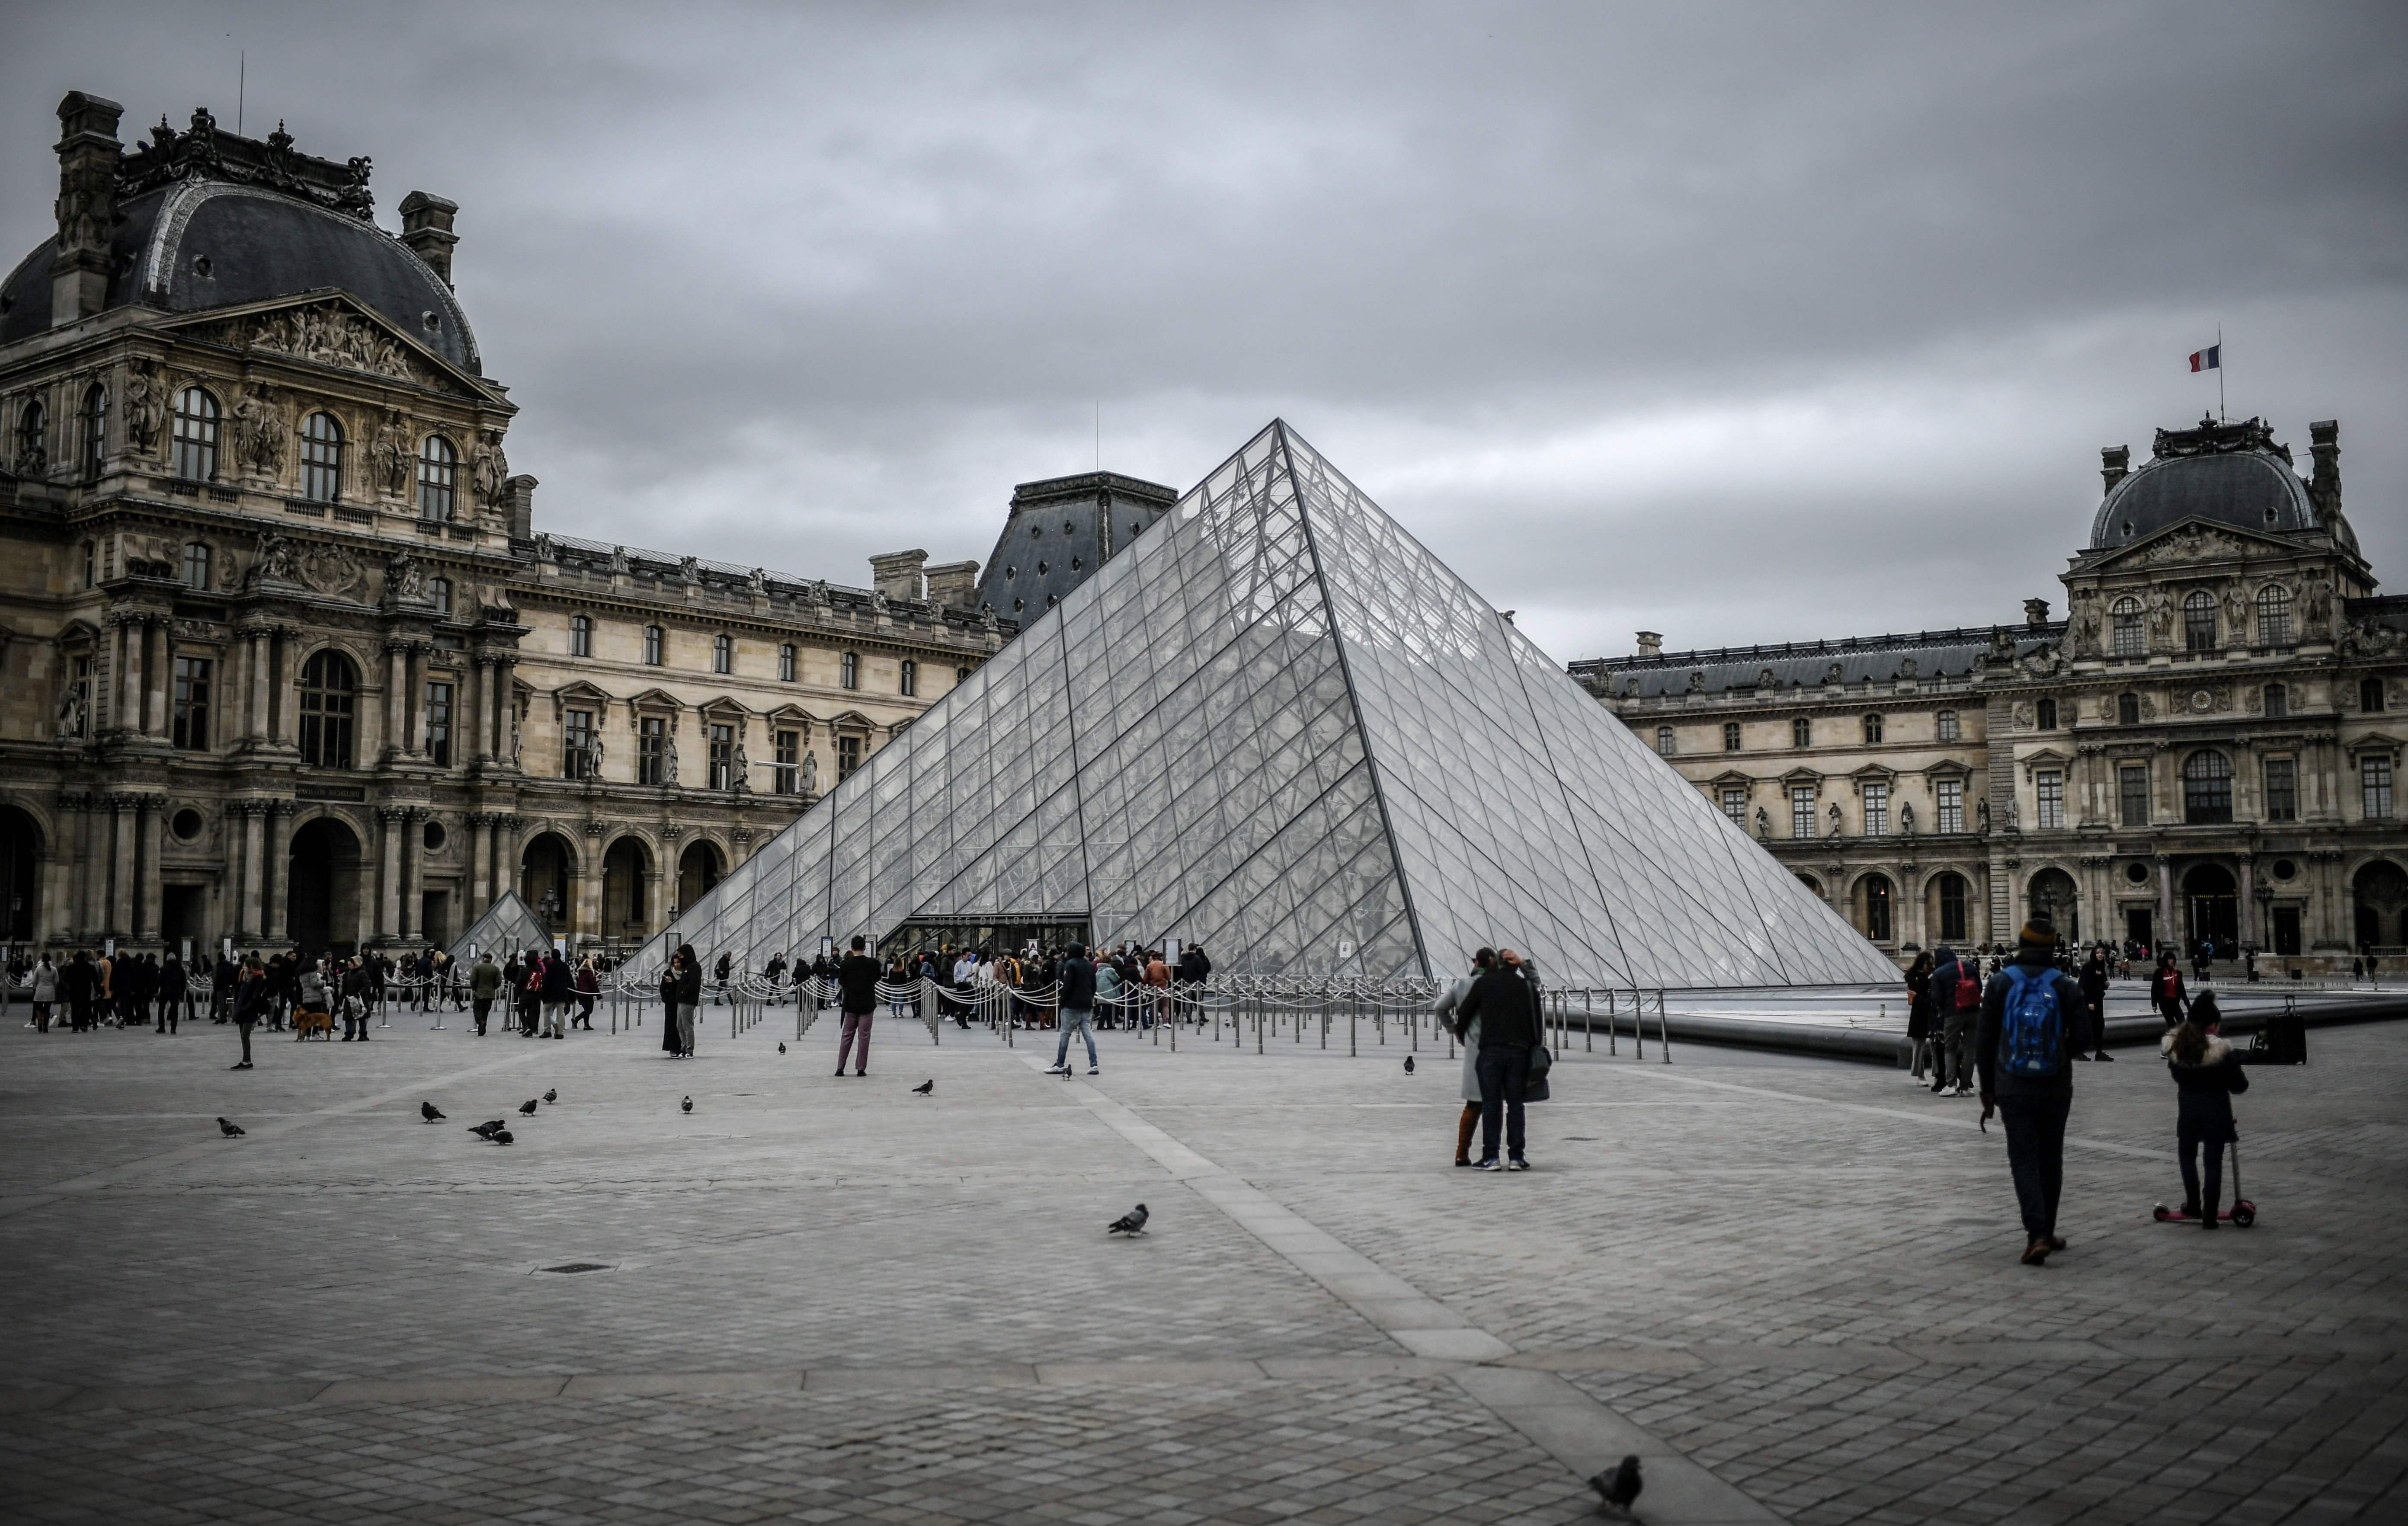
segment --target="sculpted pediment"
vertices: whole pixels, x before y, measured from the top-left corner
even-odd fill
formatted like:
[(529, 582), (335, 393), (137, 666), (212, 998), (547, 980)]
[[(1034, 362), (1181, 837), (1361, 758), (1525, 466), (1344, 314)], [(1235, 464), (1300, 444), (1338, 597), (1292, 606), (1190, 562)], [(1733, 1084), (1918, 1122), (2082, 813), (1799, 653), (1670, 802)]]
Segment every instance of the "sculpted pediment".
[(447, 393), (489, 397), (488, 388), (458, 370), (385, 318), (337, 292), (264, 303), (230, 313), (217, 312), (168, 326), (199, 341), (247, 352), (280, 356), (403, 382)]
[(2133, 568), (2240, 559), (2258, 556), (2297, 554), (2300, 548), (2285, 541), (2199, 519), (2191, 518), (2139, 541), (2100, 563), (2096, 570)]

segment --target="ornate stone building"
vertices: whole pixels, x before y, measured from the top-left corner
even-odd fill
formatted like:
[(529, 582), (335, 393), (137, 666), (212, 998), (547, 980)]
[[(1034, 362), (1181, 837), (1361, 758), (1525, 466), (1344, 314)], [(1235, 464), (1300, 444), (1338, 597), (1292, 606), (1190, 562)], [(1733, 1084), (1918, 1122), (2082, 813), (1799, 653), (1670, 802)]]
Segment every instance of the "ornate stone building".
[(2408, 946), (2408, 845), (2393, 795), (2408, 700), (2408, 598), (2382, 597), (2342, 508), (2337, 423), (2310, 424), (2312, 468), (2305, 478), (2262, 421), (2157, 432), (2152, 459), (2134, 469), (2125, 446), (2101, 451), (2106, 491), (2086, 542), (2062, 575), (2071, 618), (2052, 621), (2047, 600), (2026, 599), (2023, 622), (1940, 632), (1668, 653), (1644, 631), (1637, 656), (1573, 663), (1573, 676), (1879, 945), (1904, 961), (1931, 943), (2004, 943), (2028, 911), (2044, 910), (2086, 939), (2215, 941), (2219, 948), (2258, 948), (2273, 965), (2308, 971), (2346, 968), (2355, 951)]
[(972, 603), (976, 563), (929, 569), (919, 550), (874, 558), (872, 586), (859, 589), (545, 534), (537, 528), (534, 477), (511, 473), (503, 448), (515, 406), (488, 376), (452, 283), (454, 205), (420, 192), (402, 200), (398, 236), (374, 222), (367, 159), (336, 163), (297, 153), (281, 129), (261, 142), (220, 131), (206, 112), (123, 147), (116, 104), (77, 93), (63, 101), (56, 230), (0, 284), (0, 868), (7, 941), (146, 946), (232, 936), (247, 947), (404, 947), (453, 934), (508, 886), (576, 942), (626, 944), (653, 930), (996, 649), (1015, 627)]

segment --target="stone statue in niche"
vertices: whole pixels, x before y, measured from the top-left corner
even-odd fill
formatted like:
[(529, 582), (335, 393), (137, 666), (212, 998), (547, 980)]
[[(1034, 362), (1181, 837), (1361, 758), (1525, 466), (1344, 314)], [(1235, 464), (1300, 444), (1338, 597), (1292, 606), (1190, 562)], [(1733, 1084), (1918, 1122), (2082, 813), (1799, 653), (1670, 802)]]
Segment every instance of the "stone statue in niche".
[(2171, 643), (2173, 633), (2173, 603), (2171, 593), (2161, 588), (2152, 589), (2146, 598), (2149, 629), (2153, 643), (2161, 646)]
[(1990, 815), (1986, 798), (1976, 802), (1976, 831), (1986, 834), (1990, 826)]
[(730, 766), (730, 789), (739, 792), (749, 792), (751, 788), (749, 756), (740, 736), (732, 745)]
[(370, 451), (372, 469), (384, 492), (393, 497), (403, 497), (408, 490), (411, 460), (406, 425), (398, 409), (389, 409), (378, 427)]
[(609, 563), (609, 572), (614, 576), (630, 576), (632, 570), (625, 548), (622, 545), (612, 547)]
[(818, 793), (818, 770), (815, 750), (806, 751), (801, 766), (801, 790), (807, 796)]
[(2246, 624), (2248, 603), (2237, 583), (2224, 590), (2223, 604), (2229, 644), (2237, 645), (2247, 644)]
[(285, 427), (279, 410), (272, 406), (269, 389), (263, 384), (248, 389), (237, 403), (234, 412), (235, 442), (238, 460), (259, 475), (272, 477), (280, 470), (283, 462)]
[(2311, 578), (2306, 587), (2303, 602), (2303, 621), (2310, 630), (2322, 630), (2329, 615), (2331, 585), (2319, 575)]
[(664, 738), (663, 760), (663, 782), (669, 786), (677, 786), (680, 782), (680, 767), (677, 745), (673, 734)]
[(386, 586), (389, 596), (404, 600), (422, 601), (426, 598), (426, 576), (421, 563), (406, 550), (394, 553), (387, 561)]
[(71, 686), (60, 704), (56, 721), (55, 739), (61, 741), (81, 739), (86, 734), (86, 720), (83, 691)]
[(122, 410), (128, 445), (137, 454), (147, 455), (151, 452), (161, 421), (161, 408), (157, 383), (150, 378), (148, 362), (136, 362), (129, 369), (123, 387), (123, 406)]
[(471, 457), (471, 482), (479, 501), (492, 510), (503, 507), (509, 474), (507, 457), (502, 448), (502, 438), (499, 430), (481, 431)]
[(1828, 830), (1827, 835), (1833, 838), (1842, 836), (1842, 819), (1840, 806), (1835, 802), (1830, 806), (1828, 812)]
[(520, 765), (522, 757), (523, 738), (522, 717), (517, 705), (511, 705), (509, 712), (509, 759), (514, 768)]
[(1769, 839), (1770, 819), (1766, 807), (1759, 806), (1755, 810), (1755, 828), (1756, 835), (1761, 839)]
[(1915, 829), (1915, 818), (1913, 804), (1910, 802), (1901, 804), (1899, 811), (1899, 820), (1901, 834), (1906, 836), (1914, 836)]
[(748, 572), (748, 587), (751, 596), (756, 600), (767, 598), (765, 569), (756, 565)]

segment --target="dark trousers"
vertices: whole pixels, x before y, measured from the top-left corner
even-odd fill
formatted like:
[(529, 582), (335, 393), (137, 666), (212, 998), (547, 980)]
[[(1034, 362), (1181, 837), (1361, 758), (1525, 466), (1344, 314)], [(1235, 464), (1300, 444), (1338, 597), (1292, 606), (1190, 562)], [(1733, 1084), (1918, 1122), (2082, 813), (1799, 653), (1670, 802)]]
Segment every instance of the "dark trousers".
[(251, 1063), (251, 1040), (253, 1022), (237, 1020), (237, 1026), (241, 1043), (241, 1063), (248, 1064)]
[(2070, 1094), (2028, 1096), (2000, 1096), (1996, 1099), (2005, 1132), (2012, 1175), (2028, 1238), (2040, 1239), (2054, 1236), (2062, 1187), (2064, 1137), (2071, 1105)]
[(492, 1004), (491, 998), (474, 1000), (473, 1005), (473, 1014), (476, 1033), (481, 1036), (486, 1033)]
[[(2178, 1145), (2186, 1207), (2196, 1206), (2203, 1218), (2215, 1218), (2221, 1200), (2221, 1182), (2226, 1141), (2221, 1137), (2222, 1131), (2205, 1131), (2185, 1124), (2178, 1125)], [(2202, 1184), (2200, 1168), (2202, 1151), (2204, 1155), (2204, 1180)]]
[(1525, 1097), (1530, 1059), (1528, 1048), (1521, 1045), (1482, 1046), (1475, 1064), (1482, 1093), (1483, 1161), (1498, 1159), (1501, 1120), (1507, 1153), (1514, 1161), (1525, 1158)]
[[(842, 1072), (850, 1053), (853, 1056), (856, 1074), (865, 1074), (874, 1012), (843, 1012), (839, 1051), (837, 1066), (838, 1073)], [(856, 1036), (858, 1040), (858, 1050), (854, 1050)]]

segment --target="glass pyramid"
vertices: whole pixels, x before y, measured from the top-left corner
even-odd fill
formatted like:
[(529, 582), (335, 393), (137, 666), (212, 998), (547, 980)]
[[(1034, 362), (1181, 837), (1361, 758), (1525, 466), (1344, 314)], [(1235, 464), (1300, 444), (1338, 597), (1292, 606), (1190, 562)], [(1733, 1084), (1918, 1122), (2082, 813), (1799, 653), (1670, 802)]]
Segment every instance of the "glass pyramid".
[(1220, 972), (1402, 977), (1455, 972), (1482, 944), (1518, 948), (1556, 985), (1694, 988), (1895, 982), (1895, 967), (1288, 428), (1275, 421), (1133, 543), (681, 916), (640, 957), (648, 968), (680, 942), (757, 967), (772, 954), (927, 923), (1084, 922), (1096, 945), (1203, 943)]
[(507, 890), (491, 904), (452, 945), (448, 953), (465, 971), (473, 962), (472, 948), (493, 952), (499, 963), (520, 948), (550, 949), (553, 938), (538, 916), (514, 890)]

